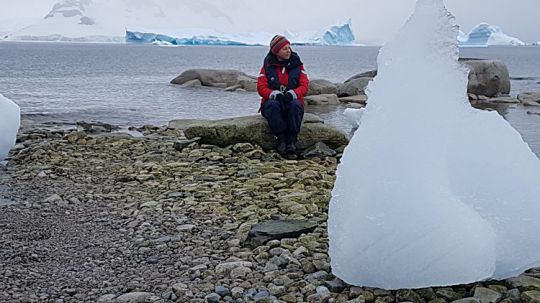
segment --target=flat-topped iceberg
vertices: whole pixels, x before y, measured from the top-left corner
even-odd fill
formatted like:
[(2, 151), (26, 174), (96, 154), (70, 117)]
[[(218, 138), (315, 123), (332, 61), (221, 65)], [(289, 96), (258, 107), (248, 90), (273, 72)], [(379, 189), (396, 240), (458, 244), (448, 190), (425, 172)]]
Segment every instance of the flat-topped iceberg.
[[(204, 29), (186, 29), (174, 34), (169, 34), (149, 32), (126, 30), (125, 41), (129, 43), (168, 45), (266, 45), (275, 34), (264, 32), (251, 32), (235, 34), (231, 34), (221, 33)], [(351, 28), (351, 23), (350, 21), (342, 25), (333, 26), (327, 30), (319, 32), (312, 31), (295, 33), (289, 32), (284, 33), (294, 44), (301, 45), (335, 45), (339, 46), (352, 45), (356, 39)]]
[(467, 35), (461, 33), (458, 39), (461, 46), (521, 46), (526, 44), (519, 39), (505, 34), (499, 26), (491, 25), (487, 23), (480, 23), (470, 31)]
[(540, 237), (536, 234), (540, 227), (540, 162), (518, 133), (497, 112), (483, 111), (472, 108), (467, 97), (467, 69), (458, 63), (459, 52), (457, 44), (458, 28), (454, 18), (446, 9), (442, 0), (418, 0), (415, 12), (398, 35), (381, 49), (378, 58), (378, 75), (368, 86), (369, 103), (362, 114), (358, 128), (344, 152), (336, 173), (336, 179), (329, 208), (328, 227), (332, 271), (338, 277), (350, 284), (388, 289), (415, 288), (461, 284), (492, 278), (503, 279), (518, 275), (529, 268), (540, 266)]
[(16, 140), (16, 136), (20, 125), (20, 111), (19, 106), (10, 100), (6, 98), (0, 93), (0, 161), (4, 160), (8, 154), (10, 150), (14, 145)]

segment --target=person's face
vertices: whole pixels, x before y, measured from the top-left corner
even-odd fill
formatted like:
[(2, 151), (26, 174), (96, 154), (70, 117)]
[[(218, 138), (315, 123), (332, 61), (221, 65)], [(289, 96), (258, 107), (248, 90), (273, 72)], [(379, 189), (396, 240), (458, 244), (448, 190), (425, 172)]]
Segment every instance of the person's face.
[(281, 60), (287, 60), (290, 58), (292, 50), (291, 49), (290, 45), (286, 45), (275, 55)]

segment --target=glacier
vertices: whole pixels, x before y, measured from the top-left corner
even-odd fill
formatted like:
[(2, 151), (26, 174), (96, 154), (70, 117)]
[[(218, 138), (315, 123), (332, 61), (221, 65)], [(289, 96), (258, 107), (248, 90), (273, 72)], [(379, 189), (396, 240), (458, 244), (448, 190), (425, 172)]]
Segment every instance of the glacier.
[(15, 145), (17, 132), (20, 126), (20, 107), (10, 100), (6, 98), (0, 93), (0, 161), (3, 161), (7, 156), (11, 148)]
[[(125, 43), (146, 44), (171, 45), (235, 45), (239, 46), (254, 45), (267, 45), (271, 39), (276, 34), (265, 32), (251, 32), (235, 34), (230, 34), (215, 32), (204, 29), (184, 29), (183, 31), (175, 34), (167, 34), (126, 30)], [(350, 19), (347, 23), (340, 25), (333, 26), (329, 29), (321, 32), (316, 32), (310, 31), (295, 33), (288, 31), (282, 34), (287, 37), (296, 45), (311, 45), (340, 46), (351, 45), (355, 42), (355, 37), (351, 28), (351, 23)]]
[(491, 25), (487, 23), (481, 23), (476, 26), (467, 34), (460, 34), (458, 39), (460, 46), (521, 46), (526, 44), (524, 42), (517, 38), (506, 35), (499, 26)]
[(361, 116), (359, 126), (345, 150), (337, 171), (328, 213), (329, 251), (333, 274), (350, 284), (388, 289), (415, 288), (461, 284), (488, 279), (503, 279), (516, 276), (529, 268), (540, 266), (540, 238), (536, 235), (540, 227), (540, 162), (518, 133), (498, 113), (473, 109), (467, 99), (467, 69), (458, 63), (458, 27), (453, 16), (447, 11), (442, 0), (418, 0), (415, 11), (396, 37), (383, 46), (378, 55), (378, 75), (368, 86), (369, 101)]

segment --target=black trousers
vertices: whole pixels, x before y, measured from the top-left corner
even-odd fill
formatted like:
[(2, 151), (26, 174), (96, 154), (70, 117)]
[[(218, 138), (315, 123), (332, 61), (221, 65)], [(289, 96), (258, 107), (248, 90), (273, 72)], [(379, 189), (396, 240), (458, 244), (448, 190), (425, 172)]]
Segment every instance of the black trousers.
[(265, 117), (273, 134), (276, 136), (278, 141), (284, 142), (287, 144), (296, 143), (298, 134), (300, 131), (302, 121), (304, 113), (304, 110), (299, 100), (295, 99), (289, 102), (285, 101), (280, 102), (276, 100), (268, 100), (263, 103), (261, 111), (263, 116)]

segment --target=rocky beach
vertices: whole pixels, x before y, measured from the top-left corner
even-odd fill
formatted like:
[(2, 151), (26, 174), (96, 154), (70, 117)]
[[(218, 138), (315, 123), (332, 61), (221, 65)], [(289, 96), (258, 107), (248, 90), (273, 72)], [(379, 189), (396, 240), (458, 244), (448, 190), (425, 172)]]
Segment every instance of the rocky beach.
[(392, 291), (351, 286), (332, 276), (328, 253), (327, 210), (336, 170), (344, 146), (336, 148), (337, 155), (286, 160), (273, 151), (248, 143), (236, 143), (223, 147), (201, 143), (196, 139), (188, 140), (181, 129), (148, 126), (138, 129), (144, 136), (133, 137), (97, 126), (78, 130), (22, 129), (7, 165), (0, 172), (1, 195), (0, 214), (0, 302), (351, 302), (495, 302), (540, 302), (540, 269), (533, 269), (519, 277), (503, 281), (489, 281), (450, 287)]

